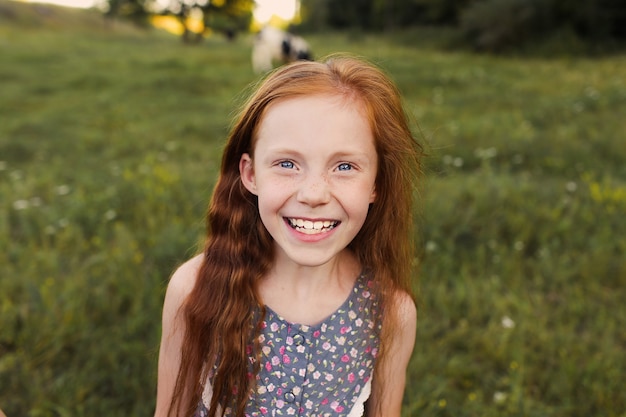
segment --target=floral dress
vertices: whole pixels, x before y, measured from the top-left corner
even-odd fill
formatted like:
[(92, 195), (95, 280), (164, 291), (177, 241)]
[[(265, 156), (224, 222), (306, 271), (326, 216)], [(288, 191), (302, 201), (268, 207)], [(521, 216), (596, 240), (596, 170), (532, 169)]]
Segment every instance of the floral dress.
[[(261, 366), (256, 378), (256, 386), (249, 398), (245, 413), (246, 417), (280, 416), (333, 417), (361, 417), (364, 413), (364, 404), (370, 393), (372, 376), (379, 345), (380, 320), (375, 320), (379, 313), (379, 304), (372, 289), (373, 283), (366, 274), (361, 274), (356, 281), (351, 294), (337, 310), (318, 325), (311, 326), (287, 322), (268, 307), (259, 338), (261, 349)], [(194, 417), (206, 417), (212, 393), (210, 381), (206, 382), (202, 400)], [(225, 416), (232, 415), (232, 410), (226, 409)], [(250, 362), (254, 361), (254, 355), (251, 351)]]

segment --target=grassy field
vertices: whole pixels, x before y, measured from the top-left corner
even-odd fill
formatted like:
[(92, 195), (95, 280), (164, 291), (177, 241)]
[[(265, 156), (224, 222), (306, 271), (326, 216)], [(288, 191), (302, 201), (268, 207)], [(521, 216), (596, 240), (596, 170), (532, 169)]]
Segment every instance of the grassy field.
[[(317, 56), (343, 50), (368, 57), (385, 68), (400, 85), (409, 111), (420, 125), (428, 155), (427, 174), (420, 198), (416, 288), (420, 298), (418, 336), (405, 395), (404, 416), (527, 416), (626, 417), (626, 339), (626, 55), (593, 59), (565, 56), (550, 58), (491, 57), (437, 48), (440, 38), (429, 30), (381, 36), (354, 33), (309, 36)], [(223, 141), (242, 90), (256, 80), (249, 63), (250, 39), (243, 36), (231, 44), (217, 37), (192, 48), (161, 32), (143, 32), (120, 24), (106, 25), (99, 16), (0, 2), (0, 407), (9, 417), (80, 416), (150, 416), (153, 410), (161, 306), (167, 278), (176, 265), (194, 253), (204, 232), (203, 216), (215, 178)]]

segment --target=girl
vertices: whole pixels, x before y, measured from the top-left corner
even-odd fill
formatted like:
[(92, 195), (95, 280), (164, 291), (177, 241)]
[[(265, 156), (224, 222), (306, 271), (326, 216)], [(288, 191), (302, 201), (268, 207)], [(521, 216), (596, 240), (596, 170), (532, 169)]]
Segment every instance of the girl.
[(204, 252), (181, 266), (171, 278), (164, 302), (162, 337), (159, 362), (156, 416), (351, 416), (400, 416), (406, 369), (415, 342), (416, 310), (411, 294), (410, 278), (412, 254), (412, 199), (420, 167), (421, 148), (412, 135), (396, 88), (381, 70), (357, 58), (335, 56), (324, 62), (299, 62), (282, 67), (270, 75), (252, 95), (235, 122), (223, 155), (220, 175), (208, 211), (208, 236)]

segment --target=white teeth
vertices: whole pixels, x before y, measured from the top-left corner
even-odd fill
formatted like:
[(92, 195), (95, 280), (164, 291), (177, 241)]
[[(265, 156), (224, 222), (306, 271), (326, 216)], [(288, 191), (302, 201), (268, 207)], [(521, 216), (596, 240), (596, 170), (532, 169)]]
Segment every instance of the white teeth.
[(301, 219), (289, 218), (288, 220), (290, 225), (295, 229), (302, 233), (307, 234), (314, 234), (328, 231), (334, 228), (339, 222), (327, 221), (329, 220), (321, 221), (313, 221)]

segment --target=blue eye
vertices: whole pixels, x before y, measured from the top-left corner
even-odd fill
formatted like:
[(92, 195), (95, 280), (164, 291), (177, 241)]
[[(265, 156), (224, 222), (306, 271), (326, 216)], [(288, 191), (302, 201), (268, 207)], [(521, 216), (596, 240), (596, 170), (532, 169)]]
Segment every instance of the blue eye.
[(279, 164), (281, 168), (285, 168), (290, 169), (294, 168), (294, 163), (290, 161), (281, 161)]
[(352, 169), (352, 165), (348, 163), (342, 163), (336, 168), (340, 171), (347, 171)]

